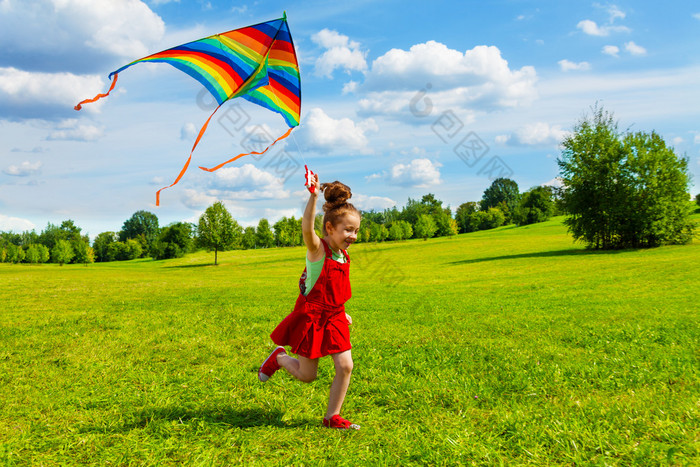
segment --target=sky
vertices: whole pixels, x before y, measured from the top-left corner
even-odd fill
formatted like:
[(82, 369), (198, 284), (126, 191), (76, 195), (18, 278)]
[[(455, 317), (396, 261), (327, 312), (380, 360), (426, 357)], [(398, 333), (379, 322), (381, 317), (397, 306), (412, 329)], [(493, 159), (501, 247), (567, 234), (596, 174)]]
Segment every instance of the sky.
[[(700, 3), (688, 1), (617, 1), (612, 3), (514, 0), (476, 1), (326, 1), (87, 0), (0, 0), (0, 231), (40, 230), (71, 218), (91, 238), (104, 231), (117, 231), (139, 209), (156, 213), (162, 226), (179, 221), (195, 222), (213, 202), (222, 201), (241, 226), (256, 225), (262, 217), (274, 222), (284, 216), (300, 217), (309, 194), (303, 188), (305, 164), (326, 181), (340, 180), (352, 188), (352, 202), (362, 210), (383, 210), (432, 193), (453, 210), (466, 201), (477, 201), (496, 177), (515, 179), (521, 191), (543, 184), (556, 184), (561, 140), (596, 104), (613, 113), (621, 130), (657, 132), (688, 161), (695, 195), (700, 185)], [(112, 95), (77, 112), (72, 106), (109, 88), (108, 73), (146, 55), (210, 35), (282, 17), (285, 10), (299, 60), (302, 95), (301, 125), (263, 156), (247, 156), (211, 174), (196, 167), (215, 165), (281, 135), (287, 128), (281, 116), (241, 99), (228, 100), (217, 112), (193, 156), (193, 162), (180, 183), (162, 192), (160, 207), (155, 206), (155, 191), (173, 182), (187, 158), (197, 133), (214, 109), (213, 100), (197, 81), (167, 64), (139, 64), (123, 72)]]

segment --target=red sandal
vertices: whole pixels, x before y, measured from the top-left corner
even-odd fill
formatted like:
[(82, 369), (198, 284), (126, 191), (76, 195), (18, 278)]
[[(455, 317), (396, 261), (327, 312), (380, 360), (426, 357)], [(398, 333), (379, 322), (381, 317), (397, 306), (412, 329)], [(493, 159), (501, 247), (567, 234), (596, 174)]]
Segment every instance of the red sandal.
[(340, 429), (343, 430), (350, 429), (359, 430), (360, 426), (356, 424), (353, 424), (347, 420), (336, 414), (329, 419), (325, 418), (323, 420), (323, 426), (330, 428)]
[(262, 382), (267, 381), (276, 371), (280, 369), (280, 366), (277, 361), (277, 356), (281, 353), (286, 353), (284, 347), (280, 346), (273, 350), (263, 363), (259, 369), (258, 374), (258, 379)]

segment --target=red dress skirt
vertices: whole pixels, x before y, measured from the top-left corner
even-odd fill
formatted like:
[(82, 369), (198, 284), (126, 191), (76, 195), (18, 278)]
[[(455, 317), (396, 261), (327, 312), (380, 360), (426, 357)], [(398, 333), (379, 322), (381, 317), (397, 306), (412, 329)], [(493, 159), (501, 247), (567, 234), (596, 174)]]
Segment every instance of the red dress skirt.
[(331, 250), (325, 241), (321, 239), (325, 252), (325, 257), (321, 274), (308, 295), (304, 296), (306, 272), (306, 268), (300, 280), (300, 294), (296, 302), (294, 310), (275, 328), (271, 335), (272, 340), (278, 345), (291, 347), (293, 353), (307, 358), (314, 359), (351, 349), (349, 330), (344, 304), (351, 296), (349, 276), (349, 257), (346, 251), (342, 251), (346, 259), (346, 263), (340, 263), (332, 259)]

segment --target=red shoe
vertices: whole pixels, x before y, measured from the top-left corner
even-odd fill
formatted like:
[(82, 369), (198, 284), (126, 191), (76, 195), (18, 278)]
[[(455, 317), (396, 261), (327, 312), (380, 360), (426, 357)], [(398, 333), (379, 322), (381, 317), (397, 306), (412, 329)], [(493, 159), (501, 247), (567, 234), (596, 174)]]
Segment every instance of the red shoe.
[(356, 424), (353, 424), (347, 420), (336, 414), (329, 419), (325, 418), (323, 420), (323, 426), (330, 428), (341, 429), (341, 430), (350, 429), (359, 430), (360, 426)]
[(284, 347), (280, 346), (274, 349), (270, 355), (268, 356), (259, 369), (258, 374), (258, 379), (262, 382), (267, 381), (276, 371), (280, 369), (280, 366), (277, 361), (277, 356), (281, 353), (286, 353)]

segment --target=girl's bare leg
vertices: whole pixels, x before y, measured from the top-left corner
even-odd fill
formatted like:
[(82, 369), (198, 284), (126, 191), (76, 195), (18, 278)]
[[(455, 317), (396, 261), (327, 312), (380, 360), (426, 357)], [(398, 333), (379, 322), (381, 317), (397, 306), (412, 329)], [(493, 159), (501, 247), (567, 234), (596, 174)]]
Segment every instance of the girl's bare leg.
[(335, 367), (335, 376), (331, 386), (328, 407), (326, 417), (328, 419), (335, 415), (339, 414), (348, 388), (353, 367), (353, 362), (350, 350), (338, 353), (332, 355)]
[(285, 368), (292, 376), (303, 382), (310, 382), (316, 379), (318, 366), (318, 359), (311, 359), (301, 356), (297, 359), (283, 353), (280, 353), (277, 357), (277, 361), (281, 367)]

